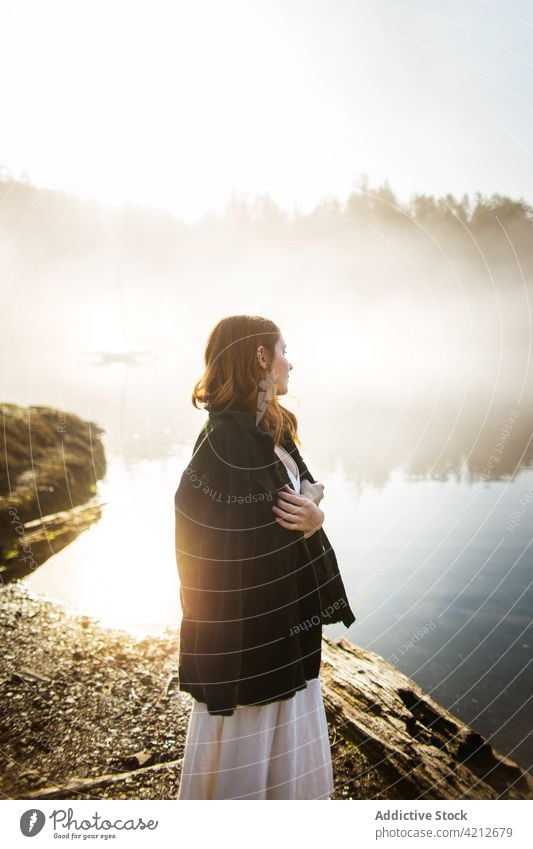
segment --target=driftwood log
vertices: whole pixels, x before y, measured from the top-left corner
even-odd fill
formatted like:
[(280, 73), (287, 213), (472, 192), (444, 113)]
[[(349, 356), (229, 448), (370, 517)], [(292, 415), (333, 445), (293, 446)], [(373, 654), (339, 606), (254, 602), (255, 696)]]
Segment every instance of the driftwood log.
[(53, 785), (45, 787), (36, 792), (26, 794), (25, 798), (32, 799), (58, 799), (87, 797), (89, 792), (96, 788), (100, 788), (114, 784), (119, 784), (132, 779), (155, 772), (168, 771), (174, 773), (181, 770), (182, 758), (177, 760), (159, 763), (129, 771), (112, 774), (106, 774), (95, 777), (88, 778), (72, 777), (67, 783), (60, 785)]
[(353, 744), (365, 758), (356, 763), (353, 779), (355, 787), (362, 782), (382, 787), (384, 798), (409, 799), (533, 799), (533, 779), (517, 763), (498, 754), (484, 738), (436, 702), (413, 681), (378, 654), (357, 647), (344, 638), (334, 641), (324, 637), (321, 676), (324, 701), (329, 723), (341, 737)]

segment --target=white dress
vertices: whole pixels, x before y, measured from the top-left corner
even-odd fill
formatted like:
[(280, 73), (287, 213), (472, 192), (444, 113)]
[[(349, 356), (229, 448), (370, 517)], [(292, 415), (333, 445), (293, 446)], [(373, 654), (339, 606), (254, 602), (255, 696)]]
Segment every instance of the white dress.
[[(178, 799), (329, 799), (334, 792), (333, 773), (326, 715), (318, 676), (311, 680), (291, 698), (262, 705), (237, 706), (231, 716), (208, 714), (207, 705), (194, 699), (188, 725)], [(300, 492), (300, 481), (285, 464), (296, 491)]]

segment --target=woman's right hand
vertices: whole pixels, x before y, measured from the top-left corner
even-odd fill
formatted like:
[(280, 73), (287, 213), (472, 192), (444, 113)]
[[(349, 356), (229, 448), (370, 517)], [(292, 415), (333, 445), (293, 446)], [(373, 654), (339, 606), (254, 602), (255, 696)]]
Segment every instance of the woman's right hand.
[(324, 512), (309, 498), (295, 491), (286, 483), (278, 493), (277, 503), (272, 508), (278, 524), (290, 530), (304, 531), (304, 536), (309, 536), (322, 526), (324, 519)]

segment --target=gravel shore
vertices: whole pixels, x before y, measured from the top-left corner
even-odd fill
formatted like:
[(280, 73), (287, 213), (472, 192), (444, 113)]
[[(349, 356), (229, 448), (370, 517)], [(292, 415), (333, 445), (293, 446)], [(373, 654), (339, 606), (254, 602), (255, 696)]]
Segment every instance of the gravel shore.
[[(32, 794), (46, 798), (176, 799), (186, 732), (192, 699), (178, 690), (178, 629), (168, 629), (162, 637), (137, 640), (126, 632), (102, 628), (97, 621), (28, 590), (23, 581), (15, 581), (0, 588), (0, 626), (4, 640), (0, 663), (0, 790), (4, 799), (28, 798)], [(340, 748), (345, 745), (330, 728), (336, 754), (334, 765), (338, 798), (353, 798), (353, 784), (343, 790), (343, 779), (353, 776), (353, 769), (344, 770)]]
[(178, 635), (176, 630), (167, 632), (163, 637), (138, 640), (123, 631), (103, 629), (96, 621), (29, 591), (22, 582), (16, 581), (0, 589), (1, 625), (4, 649), (0, 661), (0, 756), (2, 764), (0, 786), (3, 798), (21, 798), (54, 785), (64, 785), (74, 777), (93, 778), (104, 775), (134, 772), (120, 781), (69, 795), (73, 798), (176, 798), (179, 784), (179, 763), (168, 769), (145, 770), (135, 777), (135, 770), (140, 767), (178, 761), (182, 757), (191, 697), (176, 690)]

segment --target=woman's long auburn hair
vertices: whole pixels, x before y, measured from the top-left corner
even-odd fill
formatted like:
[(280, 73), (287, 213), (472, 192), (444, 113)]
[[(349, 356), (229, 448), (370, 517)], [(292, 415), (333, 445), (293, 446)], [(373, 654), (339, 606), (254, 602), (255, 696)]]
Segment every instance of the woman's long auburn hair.
[(280, 330), (274, 322), (260, 316), (236, 315), (222, 318), (210, 332), (204, 355), (205, 371), (194, 387), (191, 400), (194, 407), (205, 409), (209, 412), (219, 412), (233, 408), (247, 411), (256, 416), (259, 410), (263, 410), (258, 426), (271, 435), (275, 443), (283, 444), (287, 434), (299, 447), (300, 443), (297, 432), (297, 417), (278, 403), (277, 396), (270, 399), (266, 398), (264, 390), (268, 383), (265, 370), (259, 364), (256, 356), (257, 348), (264, 345), (268, 362), (267, 370), (270, 371), (275, 354), (275, 346), (280, 336)]

